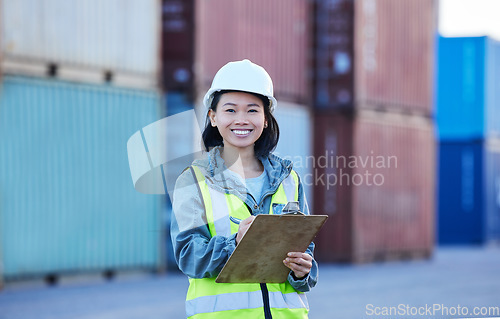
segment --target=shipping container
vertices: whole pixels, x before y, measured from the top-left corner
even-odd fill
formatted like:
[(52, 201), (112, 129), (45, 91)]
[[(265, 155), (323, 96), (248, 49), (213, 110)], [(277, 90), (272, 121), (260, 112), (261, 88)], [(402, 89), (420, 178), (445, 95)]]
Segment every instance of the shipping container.
[[(170, 161), (163, 167), (166, 178), (167, 187), (169, 192), (173, 191), (176, 179), (186, 167), (190, 166), (195, 157), (194, 143), (199, 140), (194, 135), (196, 131), (192, 126), (199, 124), (191, 122), (184, 116), (176, 116), (175, 120), (169, 122), (167, 129), (168, 138), (167, 139), (167, 151), (174, 160)], [(165, 99), (166, 103), (167, 115), (173, 119), (174, 116), (194, 109), (188, 93), (172, 92), (168, 92)], [(166, 197), (165, 220), (165, 230), (166, 256), (167, 266), (169, 270), (178, 270), (174, 255), (170, 233), (170, 228), (172, 216), (172, 210), (171, 197)]]
[(486, 80), (487, 84), (486, 103), (486, 126), (487, 138), (500, 138), (500, 41), (489, 38), (487, 42), (487, 53), (488, 59), (486, 69)]
[[(0, 83), (1, 83), (3, 71), (3, 66), (2, 68), (3, 62), (3, 53), (1, 49), (0, 50)], [(1, 33), (0, 31), (0, 43), (2, 43), (3, 35), (2, 31)], [(0, 290), (2, 286), (2, 280), (0, 275)], [(2, 4), (0, 1), (0, 10), (2, 10)], [(1, 249), (0, 251), (0, 261), (1, 259)], [(1, 27), (1, 23), (0, 25)]]
[(194, 83), (193, 79), (194, 47), (194, 0), (163, 0), (162, 19), (162, 58), (163, 80), (163, 87), (168, 91), (172, 91), (191, 92)]
[(485, 187), (486, 198), (485, 202), (486, 218), (486, 241), (499, 242), (500, 238), (500, 139), (496, 138), (491, 138), (486, 141), (485, 146), (486, 149), (485, 154), (486, 158), (485, 169), (486, 182)]
[(321, 0), (316, 2), (315, 10), (314, 83), (315, 106), (321, 110), (333, 110), (341, 108), (366, 107), (377, 109), (393, 109), (411, 113), (427, 115), (432, 113), (434, 68), (434, 55), (436, 23), (436, 0), (408, 0), (404, 1), (392, 0), (345, 0), (333, 1)]
[(60, 0), (31, 1), (27, 0), (4, 0), (2, 4), (1, 17), (2, 32), (1, 46), (4, 57), (3, 66), (5, 73), (39, 76), (53, 76), (74, 81), (111, 82), (117, 85), (151, 88), (157, 86), (160, 75), (161, 2), (157, 0), (114, 0), (102, 1), (96, 0), (71, 2)]
[(6, 280), (73, 272), (130, 269), (159, 269), (165, 260), (163, 255), (160, 199), (152, 195), (145, 195), (135, 191), (128, 166), (127, 139), (139, 129), (160, 118), (161, 96), (153, 91), (126, 90), (102, 86), (77, 84), (5, 75), (0, 95), (0, 228), (2, 259), (2, 275)]
[(316, 1), (314, 12), (315, 23), (314, 34), (314, 103), (317, 108), (324, 109), (334, 108), (354, 104), (354, 42), (354, 0), (322, 1)]
[(428, 118), (392, 113), (365, 110), (356, 112), (346, 112), (335, 114), (316, 114), (314, 120), (314, 167), (313, 172), (314, 214), (328, 214), (330, 219), (316, 240), (316, 255), (319, 260), (334, 262), (363, 262), (399, 258), (429, 257), (432, 252), (434, 240), (434, 187), (435, 153), (432, 123)]
[(445, 140), (481, 139), (500, 136), (500, 42), (487, 37), (448, 38), (439, 36), (438, 52), (437, 89), (437, 103), (436, 118), (438, 139)]
[(310, 39), (310, 1), (304, 0), (282, 0), (268, 1), (264, 0), (238, 1), (210, 0), (212, 1), (196, 1), (195, 25), (196, 39), (195, 63), (197, 95), (203, 95), (209, 87), (216, 72), (228, 62), (237, 60), (248, 59), (264, 67), (273, 79), (275, 94), (278, 100), (302, 104), (307, 104), (310, 97), (309, 59)]
[(278, 102), (278, 106), (274, 114), (279, 126), (280, 132), (280, 136), (278, 144), (274, 153), (281, 157), (292, 161), (294, 170), (299, 174), (309, 205), (312, 200), (312, 184), (309, 177), (312, 175), (312, 168), (307, 161), (312, 155), (312, 115), (308, 106), (284, 102)]
[(500, 140), (484, 140), (440, 141), (439, 146), (438, 228), (438, 238), (440, 244), (478, 244), (500, 240)]

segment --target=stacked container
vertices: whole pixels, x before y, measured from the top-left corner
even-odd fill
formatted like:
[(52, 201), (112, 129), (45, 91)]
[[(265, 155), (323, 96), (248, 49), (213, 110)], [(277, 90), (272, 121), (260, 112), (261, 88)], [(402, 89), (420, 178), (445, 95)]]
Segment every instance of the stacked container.
[(121, 86), (150, 89), (157, 86), (160, 67), (159, 50), (160, 7), (158, 1), (153, 0), (141, 1), (134, 0), (88, 1), (78, 1), (70, 3), (62, 0), (49, 0), (34, 3), (26, 0), (7, 0), (2, 2), (2, 14), (3, 36), (2, 40), (3, 59), (2, 63), (4, 72), (8, 73), (42, 77), (49, 76), (71, 81), (97, 83), (110, 83)]
[[(195, 32), (194, 28), (195, 10), (195, 0), (162, 0), (162, 36), (161, 40), (162, 76), (162, 85), (165, 92), (165, 97), (167, 117), (194, 109), (193, 97), (194, 91), (194, 74), (193, 69), (195, 50), (194, 46)], [(167, 144), (167, 151), (171, 154), (178, 154), (185, 149), (193, 146), (194, 137), (191, 130), (186, 127), (185, 123), (177, 123), (180, 133), (168, 140), (175, 140), (175, 144)], [(167, 263), (168, 269), (173, 270), (177, 269), (170, 236), (170, 226), (172, 214), (171, 198), (167, 198), (165, 209), (165, 222), (163, 226), (166, 230), (164, 239), (167, 257)], [(185, 158), (181, 162), (168, 164), (168, 178), (175, 181), (185, 167), (187, 162), (192, 161), (193, 157)]]
[(315, 105), (317, 109), (328, 111), (349, 108), (373, 108), (383, 110), (393, 110), (429, 116), (432, 109), (433, 95), (432, 78), (434, 73), (433, 60), (435, 21), (435, 0), (396, 1), (392, 0), (368, 0), (354, 1), (350, 0), (330, 1), (321, 1), (316, 2), (315, 53)]
[(483, 243), (500, 239), (500, 77), (500, 42), (485, 37), (449, 38), (439, 37), (437, 96), (437, 116), (439, 147), (439, 186), (438, 191), (439, 201), (438, 230), (440, 243), (445, 244)]
[(265, 68), (273, 80), (275, 96), (278, 101), (285, 101), (303, 105), (308, 103), (310, 98), (309, 67), (308, 53), (310, 45), (310, 1), (304, 0), (284, 0), (268, 1), (264, 0), (244, 1), (234, 1), (215, 0), (211, 1), (196, 1), (196, 46), (195, 63), (197, 76), (196, 81), (197, 96), (203, 96), (210, 86), (215, 73), (229, 61), (248, 59)]
[(434, 0), (414, 0), (402, 1), (392, 0), (328, 1), (316, 1), (314, 96), (315, 114), (314, 150), (315, 162), (314, 213), (331, 215), (317, 241), (317, 256), (322, 261), (361, 262), (390, 259), (425, 257), (431, 255), (434, 239), (434, 166), (433, 125), (432, 117), (436, 4)]
[(162, 0), (162, 43), (163, 85), (166, 90), (186, 94), (190, 99), (189, 95), (192, 91), (194, 80), (193, 68), (194, 54), (194, 17), (195, 11), (194, 4), (194, 0)]
[(134, 190), (128, 165), (126, 146), (128, 138), (139, 129), (159, 119), (161, 115), (162, 98), (158, 91), (159, 66), (160, 6), (156, 0), (140, 1), (67, 1), (52, 0), (35, 3), (23, 0), (2, 1), (2, 85), (0, 95), (0, 204), (0, 274), (7, 280), (30, 277), (57, 278), (60, 274), (87, 271), (112, 273), (124, 269), (161, 269), (164, 262), (161, 221), (162, 204), (157, 197), (140, 194)]

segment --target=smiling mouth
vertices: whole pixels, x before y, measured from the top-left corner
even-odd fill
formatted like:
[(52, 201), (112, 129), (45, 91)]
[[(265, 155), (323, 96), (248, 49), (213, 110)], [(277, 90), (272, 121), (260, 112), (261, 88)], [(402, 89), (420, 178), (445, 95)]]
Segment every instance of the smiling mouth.
[(242, 129), (244, 130), (238, 129), (233, 129), (235, 130), (231, 130), (235, 135), (240, 136), (245, 136), (250, 134), (253, 130), (249, 129)]

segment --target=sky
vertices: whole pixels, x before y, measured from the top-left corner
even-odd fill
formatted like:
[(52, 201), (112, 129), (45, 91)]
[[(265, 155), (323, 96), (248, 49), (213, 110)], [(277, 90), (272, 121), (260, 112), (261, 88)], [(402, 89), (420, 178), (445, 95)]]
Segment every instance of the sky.
[(500, 0), (440, 0), (439, 5), (439, 32), (445, 36), (477, 36), (488, 35), (500, 41)]

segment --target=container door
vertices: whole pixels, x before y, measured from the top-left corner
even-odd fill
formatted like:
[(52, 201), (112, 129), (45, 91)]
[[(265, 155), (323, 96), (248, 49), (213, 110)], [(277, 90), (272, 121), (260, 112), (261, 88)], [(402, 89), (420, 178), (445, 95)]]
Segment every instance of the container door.
[(439, 148), (439, 179), (438, 194), (439, 198), (438, 227), (439, 244), (460, 244), (479, 243), (483, 241), (483, 208), (482, 191), (483, 167), (482, 142), (441, 142)]

